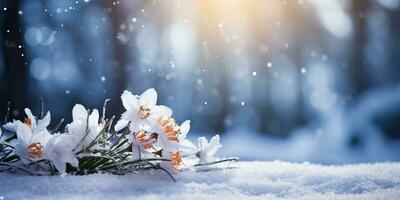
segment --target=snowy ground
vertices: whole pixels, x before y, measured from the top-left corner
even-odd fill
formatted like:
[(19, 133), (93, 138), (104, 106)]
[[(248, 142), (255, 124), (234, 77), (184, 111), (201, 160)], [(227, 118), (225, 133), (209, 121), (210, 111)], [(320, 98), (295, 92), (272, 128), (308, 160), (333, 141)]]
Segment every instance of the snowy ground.
[(177, 183), (172, 182), (165, 174), (156, 172), (141, 174), (134, 174), (122, 176), (106, 175), (95, 175), (75, 177), (71, 176), (63, 177), (43, 177), (21, 176), (9, 174), (0, 174), (0, 199), (86, 199), (130, 199), (136, 197), (142, 199), (258, 199), (400, 199), (400, 163), (388, 163), (328, 166), (317, 165), (305, 163), (297, 164), (278, 161), (272, 162), (244, 162), (229, 164), (236, 169), (231, 169), (202, 172), (191, 171), (176, 175)]

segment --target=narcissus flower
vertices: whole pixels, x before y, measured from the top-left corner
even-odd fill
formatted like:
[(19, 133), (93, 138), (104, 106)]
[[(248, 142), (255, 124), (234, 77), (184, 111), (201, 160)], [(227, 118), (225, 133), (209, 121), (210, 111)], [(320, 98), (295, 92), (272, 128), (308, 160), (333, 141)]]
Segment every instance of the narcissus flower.
[(89, 114), (88, 110), (86, 110), (84, 106), (78, 104), (73, 107), (72, 115), (73, 121), (65, 127), (68, 129), (66, 134), (71, 135), (73, 140), (75, 143), (76, 147), (74, 148), (74, 152), (78, 152), (91, 144), (98, 134), (102, 127), (99, 123), (99, 113), (97, 109), (95, 109)]
[(72, 136), (71, 135), (59, 134), (54, 134), (49, 140), (44, 148), (45, 156), (45, 158), (51, 161), (57, 169), (61, 175), (66, 175), (66, 163), (70, 163), (73, 167), (78, 167), (79, 165), (78, 160), (75, 156), (75, 152), (74, 154), (73, 149), (75, 147), (75, 143)]
[(51, 116), (50, 112), (47, 112), (47, 113), (42, 119), (36, 120), (36, 117), (34, 116), (29, 108), (25, 108), (24, 110), (26, 114), (27, 117), (24, 120), (24, 122), (22, 122), (19, 120), (15, 120), (4, 125), (3, 128), (10, 131), (16, 132), (17, 128), (19, 123), (25, 123), (31, 130), (33, 132), (37, 132), (41, 131), (46, 130), (48, 125), (50, 124)]
[(211, 138), (210, 142), (208, 144), (208, 140), (204, 137), (202, 137), (198, 138), (198, 151), (197, 156), (199, 157), (200, 161), (199, 163), (201, 164), (213, 162), (216, 160), (213, 156), (222, 146), (220, 143), (220, 139), (219, 135), (215, 135), (215, 136)]
[(28, 163), (32, 161), (34, 161), (39, 160), (44, 158), (44, 147), (47, 143), (51, 137), (50, 133), (46, 130), (44, 130), (33, 132), (32, 131), (28, 125), (20, 122), (18, 123), (16, 132), (17, 138), (17, 143), (15, 147), (15, 151), (18, 156), (20, 157), (23, 162)]
[(122, 115), (120, 119), (115, 126), (115, 130), (118, 131), (130, 124), (129, 128), (132, 132), (136, 132), (142, 130), (148, 131), (153, 121), (162, 116), (166, 116), (168, 117), (172, 115), (171, 109), (165, 106), (156, 105), (157, 99), (157, 92), (152, 88), (147, 90), (139, 96), (134, 95), (128, 91), (124, 91), (121, 97), (123, 105), (126, 110)]
[[(135, 95), (128, 91), (124, 91), (121, 97), (123, 105), (126, 110), (114, 127), (117, 132), (109, 132), (112, 125), (112, 120), (102, 119), (99, 124), (99, 112), (95, 109), (91, 112), (79, 103), (73, 107), (72, 114), (73, 121), (66, 125), (64, 133), (50, 134), (47, 128), (50, 123), (51, 116), (49, 112), (41, 119), (37, 119), (28, 108), (24, 109), (27, 116), (23, 121), (17, 120), (4, 125), (4, 129), (0, 129), (0, 143), (3, 147), (6, 162), (12, 162), (12, 165), (18, 165), (19, 169), (27, 171), (34, 170), (43, 170), (48, 172), (53, 169), (52, 164), (62, 175), (66, 175), (66, 169), (68, 163), (74, 167), (79, 168), (79, 157), (82, 161), (81, 168), (76, 170), (77, 174), (83, 174), (95, 172), (105, 172), (109, 170), (113, 172), (122, 173), (133, 170), (148, 169), (161, 169), (173, 172), (181, 172), (184, 166), (184, 160), (197, 156), (200, 164), (213, 164), (235, 160), (231, 159), (215, 161), (214, 155), (222, 145), (219, 142), (219, 136), (214, 136), (209, 143), (205, 137), (199, 138), (197, 147), (186, 138), (190, 128), (190, 121), (187, 120), (180, 124), (173, 118), (171, 109), (165, 106), (157, 105), (157, 93), (152, 87), (139, 96)], [(4, 130), (17, 133), (5, 140), (2, 134)], [(151, 158), (143, 162), (128, 162)], [(119, 131), (127, 127), (128, 133)], [(104, 115), (107, 100), (104, 105), (103, 115)], [(132, 154), (127, 151), (132, 147)], [(125, 165), (135, 164), (131, 167)], [(105, 135), (99, 135), (101, 131)]]
[(133, 132), (132, 134), (128, 135), (128, 138), (132, 144), (132, 158), (133, 160), (137, 160), (142, 156), (145, 158), (151, 157), (153, 156), (151, 152), (153, 150), (155, 150), (154, 144), (156, 140), (157, 136), (155, 133), (150, 133), (143, 130), (139, 130), (141, 131)]
[(184, 153), (189, 153), (195, 151), (196, 149), (195, 145), (185, 138), (190, 130), (190, 120), (186, 120), (180, 125), (171, 117), (162, 117), (157, 120), (157, 125), (154, 125), (154, 132), (158, 133), (158, 139), (157, 144), (164, 150), (173, 151), (171, 152), (180, 151)]
[(163, 162), (161, 163), (162, 167), (163, 167), (170, 171), (177, 172), (181, 172), (182, 170), (182, 164), (183, 160), (182, 159), (182, 155), (180, 151), (173, 151), (163, 150), (162, 153), (162, 158), (168, 159), (172, 161), (170, 162)]

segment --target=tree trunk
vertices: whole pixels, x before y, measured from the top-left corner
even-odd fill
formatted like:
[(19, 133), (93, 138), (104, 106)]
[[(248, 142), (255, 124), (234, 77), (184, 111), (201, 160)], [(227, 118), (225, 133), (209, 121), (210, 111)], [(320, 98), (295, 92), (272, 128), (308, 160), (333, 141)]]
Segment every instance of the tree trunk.
[[(4, 78), (2, 82), (2, 94), (6, 95), (0, 98), (0, 105), (5, 106), (9, 100), (12, 100), (12, 106), (15, 108), (22, 109), (28, 106), (27, 103), (27, 88), (28, 80), (27, 76), (28, 72), (28, 67), (25, 59), (23, 35), (24, 31), (21, 27), (20, 17), (18, 13), (21, 0), (9, 0), (2, 3), (2, 17), (5, 17), (0, 21), (2, 46), (1, 50), (4, 57), (4, 66), (5, 64)], [(8, 10), (3, 11), (4, 7)], [(22, 48), (18, 48), (20, 44)]]
[(352, 95), (353, 99), (364, 91), (368, 88), (368, 83), (366, 79), (367, 76), (366, 69), (367, 71), (366, 64), (364, 57), (364, 50), (367, 38), (366, 31), (366, 17), (365, 19), (366, 12), (369, 6), (369, 1), (356, 0), (352, 0), (351, 10), (351, 14), (353, 22), (353, 39), (352, 37), (353, 43), (352, 52), (349, 65), (353, 86)]

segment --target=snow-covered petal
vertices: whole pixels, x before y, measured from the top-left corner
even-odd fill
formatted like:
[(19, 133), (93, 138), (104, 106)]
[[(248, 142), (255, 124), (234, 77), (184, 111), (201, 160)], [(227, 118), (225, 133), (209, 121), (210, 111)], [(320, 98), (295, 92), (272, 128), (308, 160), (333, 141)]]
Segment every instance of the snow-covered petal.
[(91, 112), (89, 116), (87, 115), (89, 114), (85, 107), (79, 104), (76, 104), (73, 109), (73, 122), (67, 125), (68, 132), (72, 136), (75, 143), (75, 147), (74, 152), (77, 152), (81, 150), (91, 144), (98, 134), (102, 126), (98, 124), (99, 120), (99, 113), (97, 109), (95, 109)]
[(63, 176), (67, 175), (66, 172), (66, 163), (62, 162), (64, 161), (57, 160), (53, 160), (52, 162), (57, 170), (58, 170), (61, 176)]
[(21, 123), (19, 124), (18, 124), (16, 132), (17, 136), (18, 142), (21, 146), (27, 147), (28, 146), (32, 136), (32, 133), (29, 127), (26, 125), (22, 123)]
[(86, 128), (86, 123), (85, 123), (82, 121), (73, 121), (73, 122), (67, 125), (68, 133), (76, 138), (82, 138), (86, 133), (85, 134)]
[(89, 145), (95, 138), (97, 135), (97, 127), (95, 126), (91, 127), (88, 131), (86, 126), (86, 122), (80, 121), (74, 121), (68, 125), (68, 131), (71, 136), (72, 136), (75, 143), (74, 144), (75, 147), (74, 152), (78, 152)]
[(130, 92), (126, 90), (125, 90), (121, 96), (122, 103), (125, 109), (128, 110), (133, 109), (137, 109), (139, 106), (137, 97), (135, 96)]
[(36, 130), (41, 131), (39, 130), (43, 130), (47, 128), (47, 126), (49, 126), (51, 120), (51, 116), (50, 112), (47, 112), (45, 116), (41, 119), (39, 119), (37, 125)]
[(115, 132), (116, 131), (119, 131), (126, 127), (128, 125), (129, 121), (124, 119), (120, 119), (116, 124), (114, 127)]
[(198, 138), (198, 148), (199, 152), (198, 154), (200, 161), (201, 164), (211, 162), (215, 160), (214, 155), (218, 150), (218, 149), (222, 147), (222, 146), (219, 142), (220, 138), (219, 135), (215, 135), (210, 141), (210, 143), (208, 143), (207, 139), (203, 137)]
[(170, 117), (172, 115), (172, 111), (169, 107), (161, 105), (155, 105), (157, 106), (153, 107), (152, 112), (152, 117), (156, 119), (160, 117)]
[(83, 105), (79, 104), (77, 104), (73, 107), (72, 114), (73, 121), (80, 120), (87, 121), (88, 112)]
[(157, 100), (157, 93), (155, 89), (153, 88), (151, 88), (143, 92), (139, 98), (139, 105), (146, 107), (144, 108), (148, 108), (152, 109), (156, 104)]
[(72, 166), (77, 167), (79, 166), (79, 163), (73, 152), (74, 144), (75, 146), (74, 141), (72, 136), (70, 135), (59, 134), (53, 136), (46, 145), (45, 148), (45, 153), (46, 159), (50, 160), (54, 165), (60, 173), (61, 175), (65, 175), (66, 173), (66, 163), (70, 163)]
[(3, 126), (4, 129), (9, 131), (16, 132), (19, 124), (22, 123), (22, 122), (18, 120), (14, 120), (13, 122), (9, 122), (4, 125)]
[(210, 156), (215, 154), (218, 150), (218, 149), (222, 147), (222, 145), (220, 143), (220, 136), (218, 135), (216, 135), (212, 137), (209, 144), (208, 155), (210, 155)]
[(204, 150), (208, 143), (208, 140), (204, 137), (200, 137), (197, 139), (198, 147), (199, 151), (200, 151)]
[(89, 118), (89, 123), (91, 126), (95, 125), (97, 126), (99, 122), (99, 113), (97, 109), (94, 109), (90, 115)]

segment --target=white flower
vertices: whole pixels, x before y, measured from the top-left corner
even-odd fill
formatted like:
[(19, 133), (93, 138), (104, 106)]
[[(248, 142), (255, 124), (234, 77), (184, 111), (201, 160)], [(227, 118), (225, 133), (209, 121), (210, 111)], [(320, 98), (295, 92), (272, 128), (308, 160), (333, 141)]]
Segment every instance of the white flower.
[(32, 132), (28, 125), (21, 122), (17, 123), (17, 128), (16, 132), (17, 138), (17, 142), (15, 148), (15, 153), (20, 157), (23, 162), (28, 163), (32, 161), (41, 160), (39, 159), (44, 159), (44, 151), (43, 151), (45, 146), (51, 137), (50, 133), (46, 130), (42, 130), (37, 132)]
[(19, 123), (16, 130), (17, 138), (17, 143), (15, 147), (15, 152), (21, 159), (25, 163), (29, 163), (33, 161), (36, 161), (45, 159), (51, 161), (60, 173), (64, 176), (67, 162), (72, 165), (76, 167), (78, 166), (78, 161), (75, 157), (72, 151), (73, 145), (72, 138), (73, 137), (61, 134), (52, 135), (46, 130), (42, 130), (38, 132), (32, 132), (28, 125), (23, 123)]
[(157, 125), (154, 125), (154, 132), (158, 133), (158, 138), (157, 142), (159, 146), (164, 150), (169, 150), (167, 151), (173, 152), (180, 151), (184, 153), (191, 153), (197, 149), (193, 143), (186, 139), (186, 137), (190, 129), (190, 120), (186, 120), (180, 125), (177, 124), (173, 118), (169, 117), (162, 117), (157, 120)]
[(90, 115), (83, 105), (78, 104), (73, 107), (72, 115), (73, 121), (69, 124), (67, 126), (68, 133), (67, 134), (71, 135), (73, 140), (75, 144), (74, 152), (78, 152), (89, 145), (97, 136), (102, 127), (102, 126), (98, 124), (99, 120), (99, 114), (98, 110), (94, 109)]
[(191, 153), (196, 150), (196, 146), (189, 140), (186, 137), (190, 129), (190, 120), (185, 120), (180, 126), (180, 133), (178, 136), (179, 145), (179, 149), (184, 153)]
[[(46, 130), (48, 125), (50, 124), (51, 117), (50, 112), (47, 112), (47, 113), (43, 118), (36, 121), (36, 117), (34, 116), (29, 108), (25, 108), (24, 110), (27, 116), (24, 121), (23, 123), (24, 123), (30, 128), (32, 132), (38, 132), (44, 130)], [(19, 121), (21, 120), (15, 120), (12, 122), (10, 122), (4, 125), (4, 129), (15, 132), (17, 131), (18, 124), (23, 122)]]
[(74, 154), (73, 149), (75, 146), (75, 141), (74, 141), (72, 136), (63, 134), (56, 134), (51, 137), (47, 143), (44, 148), (44, 153), (45, 153), (44, 157), (52, 162), (57, 169), (61, 175), (66, 175), (66, 163), (70, 163), (73, 167), (78, 167), (79, 165), (77, 158), (75, 156), (75, 152)]
[(176, 172), (181, 172), (182, 170), (181, 166), (182, 164), (182, 156), (180, 151), (175, 151), (163, 150), (162, 153), (162, 158), (168, 159), (172, 161), (170, 162), (161, 162), (161, 166), (167, 170), (169, 171)]
[(115, 126), (115, 130), (118, 131), (126, 127), (130, 123), (129, 129), (134, 132), (142, 130), (148, 130), (151, 126), (153, 122), (157, 119), (162, 116), (171, 116), (172, 112), (170, 108), (163, 106), (156, 105), (157, 99), (157, 92), (152, 88), (147, 90), (142, 94), (138, 97), (134, 95), (128, 91), (124, 91), (121, 97), (123, 105), (126, 110), (122, 115), (120, 119)]
[(199, 151), (197, 155), (201, 161), (198, 163), (203, 164), (216, 161), (216, 159), (213, 157), (217, 150), (223, 146), (219, 143), (220, 139), (219, 135), (214, 135), (216, 136), (212, 137), (209, 143), (205, 137), (202, 137), (198, 138), (198, 149)]
[(182, 158), (182, 154), (187, 153), (191, 153), (196, 150), (195, 145), (185, 138), (190, 129), (190, 121), (188, 120), (185, 121), (179, 126), (172, 117), (162, 117), (157, 120), (157, 125), (154, 126), (154, 130), (158, 135), (157, 144), (162, 150), (162, 158), (170, 159), (172, 162), (165, 162), (161, 163), (164, 168), (171, 170), (175, 172), (180, 172), (181, 170)]
[(150, 150), (154, 150), (154, 144), (156, 140), (156, 135), (153, 133), (146, 132), (143, 130), (139, 130), (141, 131), (133, 132), (134, 133), (128, 135), (128, 138), (132, 144), (132, 158), (133, 160), (137, 160), (140, 158), (149, 158), (153, 156), (150, 151)]

